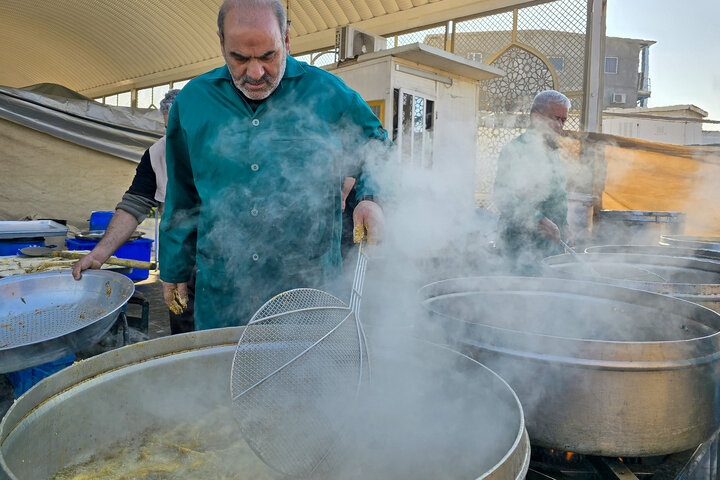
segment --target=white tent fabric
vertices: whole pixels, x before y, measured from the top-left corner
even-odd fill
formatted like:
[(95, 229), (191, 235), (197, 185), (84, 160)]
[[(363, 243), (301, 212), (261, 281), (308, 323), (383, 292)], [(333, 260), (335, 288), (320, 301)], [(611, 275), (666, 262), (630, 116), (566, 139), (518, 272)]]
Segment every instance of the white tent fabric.
[[(71, 142), (131, 161), (138, 162), (143, 152), (164, 134), (164, 124), (160, 111), (125, 107), (116, 107), (100, 104), (58, 85), (47, 84), (23, 89), (0, 87), (0, 118), (56, 137)], [(57, 96), (60, 92), (67, 96)]]
[(12, 122), (0, 119), (0, 216), (0, 220), (19, 220), (27, 218), (62, 219), (82, 230), (88, 230), (88, 220), (92, 211), (113, 210), (132, 181), (137, 164), (124, 159), (57, 138)]
[(113, 210), (132, 181), (137, 163), (145, 150), (164, 134), (164, 123), (160, 111), (109, 106), (97, 103), (60, 85), (45, 84), (22, 89), (0, 87), (0, 172), (0, 220), (17, 220), (27, 218), (46, 218), (66, 220), (80, 229), (87, 229), (90, 212), (97, 210)]

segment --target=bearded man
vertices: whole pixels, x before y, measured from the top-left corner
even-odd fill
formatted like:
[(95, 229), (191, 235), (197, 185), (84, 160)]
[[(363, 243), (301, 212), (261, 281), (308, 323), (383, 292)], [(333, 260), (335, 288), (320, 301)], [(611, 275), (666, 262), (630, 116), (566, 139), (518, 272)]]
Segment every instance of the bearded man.
[(341, 277), (340, 241), (342, 224), (341, 186), (345, 177), (355, 177), (359, 202), (354, 213), (355, 226), (364, 225), (370, 238), (380, 236), (384, 218), (364, 159), (376, 158), (386, 150), (387, 134), (364, 100), (334, 75), (289, 57), (289, 34), (284, 6), (280, 0), (225, 0), (218, 14), (218, 36), (226, 65), (195, 78), (182, 89), (170, 112), (167, 134), (167, 183), (166, 204), (160, 236), (160, 267), (166, 301), (184, 297), (186, 284), (197, 261), (195, 316), (196, 330), (245, 324), (263, 303), (284, 290), (300, 287), (325, 288)]
[(566, 96), (554, 90), (547, 90), (537, 94), (533, 101), (530, 114), (530, 125), (526, 132), (505, 146), (498, 159), (498, 168), (493, 190), (493, 201), (500, 214), (498, 237), (498, 247), (510, 263), (509, 267), (513, 273), (535, 275), (540, 272), (539, 262), (547, 256), (563, 253), (562, 238), (569, 244), (574, 238), (567, 220), (568, 209), (565, 170), (558, 154), (557, 139), (562, 133), (571, 103)]

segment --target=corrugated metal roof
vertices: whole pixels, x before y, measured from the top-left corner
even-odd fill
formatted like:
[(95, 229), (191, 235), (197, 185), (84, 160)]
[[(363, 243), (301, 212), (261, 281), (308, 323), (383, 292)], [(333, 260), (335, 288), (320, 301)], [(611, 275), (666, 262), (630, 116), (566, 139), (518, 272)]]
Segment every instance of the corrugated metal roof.
[[(221, 0), (2, 0), (0, 8), (0, 85), (19, 87), (45, 82), (61, 84), (90, 96), (114, 92), (124, 87), (141, 87), (194, 76), (223, 63), (216, 33), (216, 17)], [(516, 0), (286, 0), (291, 22), (291, 48), (297, 53), (333, 45), (336, 27), (352, 24), (381, 36), (469, 15), (529, 3)]]

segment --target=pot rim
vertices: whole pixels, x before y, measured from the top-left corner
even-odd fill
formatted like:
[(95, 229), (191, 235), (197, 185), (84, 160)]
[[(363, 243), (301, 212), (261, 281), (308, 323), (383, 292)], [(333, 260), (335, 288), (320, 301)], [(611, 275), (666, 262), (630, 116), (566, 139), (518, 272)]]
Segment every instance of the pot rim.
[[(720, 358), (720, 315), (709, 308), (679, 298), (602, 283), (554, 278), (493, 276), (489, 277), (467, 277), (443, 280), (422, 287), (418, 293), (424, 308), (433, 315), (451, 323), (451, 328), (463, 334), (451, 336), (453, 342), (467, 342), (467, 338), (483, 340), (473, 340), (477, 346), (483, 345), (492, 350), (556, 362), (582, 365), (593, 368), (628, 370), (661, 370), (683, 368), (716, 361)], [(642, 300), (638, 304), (660, 311), (672, 309), (674, 313), (685, 314), (712, 327), (715, 332), (709, 335), (687, 339), (648, 341), (627, 341), (584, 339), (548, 334), (525, 332), (456, 318), (432, 309), (427, 302), (443, 296), (473, 293), (478, 291), (495, 292), (511, 291), (527, 293), (571, 293), (599, 299), (616, 297), (619, 305), (629, 303), (619, 301), (625, 296), (632, 295), (633, 300)]]

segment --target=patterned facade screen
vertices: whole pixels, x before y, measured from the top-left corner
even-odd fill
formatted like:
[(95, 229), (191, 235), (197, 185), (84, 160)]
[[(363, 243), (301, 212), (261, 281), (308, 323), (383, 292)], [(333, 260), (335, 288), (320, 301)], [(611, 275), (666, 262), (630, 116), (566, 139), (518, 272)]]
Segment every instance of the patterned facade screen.
[(585, 103), (584, 92), (586, 63), (586, 39), (588, 19), (588, 0), (557, 0), (539, 5), (465, 20), (455, 23), (452, 38), (453, 52), (461, 56), (497, 67), (506, 72), (506, 76), (481, 82), (479, 105), (478, 146), (479, 152), (476, 167), (476, 196), (480, 205), (488, 207), (497, 165), (497, 157), (503, 146), (524, 131), (529, 121), (528, 113), (535, 94), (548, 88), (563, 92), (572, 102), (565, 128), (569, 130), (581, 130)]

